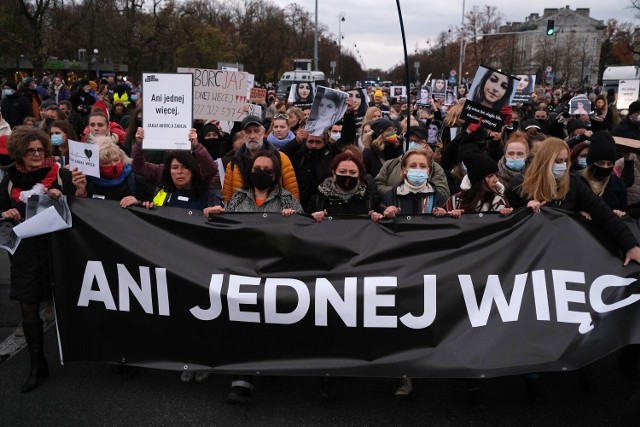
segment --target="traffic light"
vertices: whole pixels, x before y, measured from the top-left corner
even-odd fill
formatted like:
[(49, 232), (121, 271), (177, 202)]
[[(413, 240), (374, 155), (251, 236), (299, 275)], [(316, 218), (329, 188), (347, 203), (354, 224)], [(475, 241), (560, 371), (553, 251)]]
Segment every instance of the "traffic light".
[(554, 20), (551, 19), (547, 21), (547, 25), (546, 34), (548, 36), (553, 36), (555, 33), (555, 20)]

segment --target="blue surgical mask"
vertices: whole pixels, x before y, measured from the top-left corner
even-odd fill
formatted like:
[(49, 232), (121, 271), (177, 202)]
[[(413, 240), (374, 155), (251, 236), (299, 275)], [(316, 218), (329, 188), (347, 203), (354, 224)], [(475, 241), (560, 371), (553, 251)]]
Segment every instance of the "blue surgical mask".
[(137, 95), (132, 94), (130, 98), (132, 102), (133, 101), (136, 101), (138, 97), (137, 96)]
[(421, 185), (427, 182), (428, 177), (427, 170), (423, 169), (418, 169), (412, 168), (407, 171), (407, 179), (411, 184), (416, 185)]
[(587, 167), (587, 161), (586, 157), (579, 157), (578, 160), (578, 164), (581, 170)]
[(410, 141), (408, 145), (408, 150), (415, 149), (419, 149), (423, 148), (422, 144), (419, 143), (414, 141)]
[(5, 89), (4, 88), (3, 93), (5, 96), (9, 96), (13, 95), (13, 89)]
[(336, 132), (334, 133), (330, 133), (330, 135), (329, 135), (332, 140), (337, 141), (341, 139), (341, 134), (340, 132)]
[(567, 167), (567, 162), (562, 162), (564, 163), (554, 163), (552, 168), (552, 172), (555, 179), (557, 180), (561, 179), (566, 171)]
[(52, 144), (55, 146), (61, 146), (63, 143), (63, 136), (60, 134), (52, 134), (51, 137)]
[(506, 165), (509, 169), (513, 170), (520, 171), (522, 170), (525, 164), (525, 160), (524, 158), (520, 159), (514, 159), (506, 158)]

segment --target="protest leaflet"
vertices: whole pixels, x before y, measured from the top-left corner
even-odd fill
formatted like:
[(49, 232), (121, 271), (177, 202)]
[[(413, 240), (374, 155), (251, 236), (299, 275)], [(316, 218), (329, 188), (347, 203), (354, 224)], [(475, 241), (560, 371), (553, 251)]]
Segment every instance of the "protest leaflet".
[(69, 165), (71, 170), (76, 168), (85, 175), (100, 178), (99, 157), (99, 149), (98, 145), (70, 140), (68, 140), (69, 152)]

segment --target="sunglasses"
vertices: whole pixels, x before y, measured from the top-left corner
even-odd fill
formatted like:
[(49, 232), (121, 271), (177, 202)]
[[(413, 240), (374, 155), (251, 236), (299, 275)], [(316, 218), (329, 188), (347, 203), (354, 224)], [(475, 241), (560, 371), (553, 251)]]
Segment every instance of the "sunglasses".
[(279, 113), (274, 116), (274, 120), (277, 119), (283, 119), (287, 120), (289, 119), (289, 115), (284, 113)]

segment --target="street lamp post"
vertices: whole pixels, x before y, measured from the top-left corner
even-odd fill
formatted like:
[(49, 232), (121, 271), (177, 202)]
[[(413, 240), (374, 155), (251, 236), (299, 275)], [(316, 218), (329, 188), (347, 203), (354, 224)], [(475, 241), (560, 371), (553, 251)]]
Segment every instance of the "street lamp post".
[(465, 4), (465, 0), (463, 0), (462, 9), (461, 31), (460, 38), (460, 53), (459, 70), (458, 74), (459, 78), (459, 83), (462, 83), (462, 70), (464, 59), (464, 38), (465, 30), (464, 32)]
[(95, 64), (96, 81), (97, 79), (99, 82), (99, 60), (98, 62), (99, 51), (96, 47), (93, 51), (93, 54), (91, 60), (93, 64)]
[(345, 12), (341, 12), (338, 16), (339, 20), (339, 32), (338, 36), (339, 50), (337, 68), (337, 76), (339, 82), (341, 79), (341, 42), (342, 38), (341, 27), (341, 23), (345, 21)]

